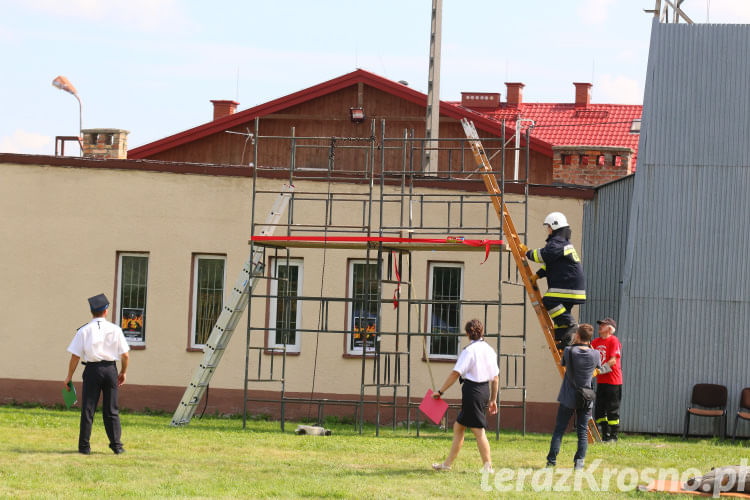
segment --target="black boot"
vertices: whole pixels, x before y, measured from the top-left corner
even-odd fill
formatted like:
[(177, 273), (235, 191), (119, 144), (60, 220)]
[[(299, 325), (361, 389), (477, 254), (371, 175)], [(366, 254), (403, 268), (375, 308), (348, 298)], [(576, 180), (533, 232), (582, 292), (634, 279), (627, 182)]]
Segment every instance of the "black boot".
[(577, 330), (579, 325), (575, 324), (570, 326), (567, 330), (564, 335), (564, 339), (562, 339), (566, 342), (566, 346), (572, 344), (573, 336)]
[(610, 426), (609, 440), (613, 442), (617, 442), (618, 441), (618, 437), (619, 425), (610, 425), (609, 428)]
[(606, 421), (599, 423), (599, 430), (602, 441), (605, 442), (609, 441), (611, 437), (609, 425)]
[(566, 347), (572, 343), (572, 337), (579, 325), (574, 325), (567, 327), (555, 328), (554, 335), (555, 333), (556, 346), (559, 351), (562, 351)]

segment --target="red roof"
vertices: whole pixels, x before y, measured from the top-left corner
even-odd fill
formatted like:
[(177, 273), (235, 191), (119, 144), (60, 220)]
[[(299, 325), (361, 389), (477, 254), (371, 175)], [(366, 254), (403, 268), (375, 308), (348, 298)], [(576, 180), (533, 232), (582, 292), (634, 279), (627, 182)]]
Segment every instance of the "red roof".
[[(535, 125), (531, 132), (530, 136), (548, 143), (553, 146), (603, 146), (626, 147), (634, 150), (633, 163), (634, 169), (637, 157), (639, 134), (630, 132), (634, 120), (640, 120), (642, 113), (642, 105), (598, 104), (590, 104), (584, 108), (576, 107), (574, 103), (521, 103), (518, 107), (504, 104), (495, 109), (477, 110), (486, 116), (499, 121), (505, 119), (506, 126), (515, 129), (516, 118), (520, 115), (522, 119), (533, 120)], [(522, 123), (524, 131), (527, 127), (527, 123)]]
[[(275, 113), (296, 105), (359, 83), (365, 84), (409, 101), (426, 107), (427, 95), (401, 84), (361, 69), (297, 92), (207, 123), (147, 144), (128, 150), (128, 159), (143, 159), (164, 151), (216, 133), (222, 132), (236, 126), (248, 123), (256, 118)], [(466, 117), (473, 121), (477, 129), (494, 134), (499, 134), (498, 122), (491, 117), (470, 110), (450, 102), (440, 101), (440, 115), (458, 119)], [(530, 149), (552, 156), (551, 147), (546, 141), (532, 139)]]
[[(440, 101), (440, 115), (457, 119), (467, 118), (473, 121), (477, 129), (494, 134), (500, 134), (499, 126), (505, 118), (507, 127), (506, 136), (510, 137), (514, 130), (516, 117), (533, 120), (535, 125), (531, 133), (530, 149), (552, 156), (552, 146), (604, 146), (627, 147), (635, 150), (633, 166), (637, 157), (639, 133), (630, 133), (632, 121), (641, 118), (642, 105), (590, 104), (584, 108), (576, 107), (574, 103), (522, 103), (516, 107), (503, 103), (497, 108), (473, 109), (462, 106), (459, 102)], [(426, 94), (364, 70), (359, 69), (350, 73), (271, 101), (204, 124), (130, 150), (127, 156), (132, 159), (144, 159), (158, 153), (249, 122), (256, 118), (275, 113), (296, 105), (359, 83), (363, 83), (413, 103), (426, 106), (427, 98)]]

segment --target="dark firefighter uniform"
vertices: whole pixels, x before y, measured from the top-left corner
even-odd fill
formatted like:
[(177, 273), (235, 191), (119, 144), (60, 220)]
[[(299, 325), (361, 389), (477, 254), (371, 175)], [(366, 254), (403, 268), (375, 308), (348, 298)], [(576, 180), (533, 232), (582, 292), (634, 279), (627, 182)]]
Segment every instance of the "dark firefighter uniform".
[(566, 345), (569, 340), (568, 330), (577, 323), (571, 313), (574, 305), (586, 302), (585, 279), (579, 256), (570, 241), (563, 237), (559, 230), (554, 232), (547, 238), (545, 248), (531, 249), (526, 254), (527, 258), (543, 265), (536, 273), (539, 278), (547, 277), (548, 288), (542, 299), (543, 303), (555, 325), (555, 339), (559, 342), (564, 341)]

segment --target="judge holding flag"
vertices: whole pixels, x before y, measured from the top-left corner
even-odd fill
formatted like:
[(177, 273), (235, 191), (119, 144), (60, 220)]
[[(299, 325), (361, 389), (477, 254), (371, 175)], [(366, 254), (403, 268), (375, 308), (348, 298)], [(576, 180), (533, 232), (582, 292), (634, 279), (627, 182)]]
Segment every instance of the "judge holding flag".
[(499, 371), (496, 352), (484, 340), (484, 327), (479, 320), (473, 319), (465, 325), (466, 334), (471, 343), (463, 349), (452, 371), (438, 391), (433, 397), (437, 399), (458, 380), (462, 385), (462, 409), (453, 427), (453, 442), (448, 456), (443, 463), (433, 463), (433, 470), (449, 471), (462, 446), (466, 428), (470, 428), (476, 439), (479, 452), (483, 462), (482, 472), (493, 473), (489, 441), (484, 433), (487, 426), (485, 413), (488, 408), (491, 415), (497, 414), (498, 375)]
[[(121, 440), (121, 428), (117, 401), (118, 395), (118, 387), (125, 383), (129, 357), (129, 348), (121, 328), (105, 319), (110, 303), (103, 293), (88, 299), (93, 319), (78, 330), (67, 350), (71, 353), (68, 374), (64, 382), (66, 389), (80, 360), (86, 366), (83, 373), (83, 383), (78, 451), (82, 454), (90, 454), (90, 438), (94, 414), (100, 395), (103, 395), (102, 414), (110, 449), (116, 454), (125, 453)], [(119, 375), (116, 364), (118, 360), (122, 361)]]

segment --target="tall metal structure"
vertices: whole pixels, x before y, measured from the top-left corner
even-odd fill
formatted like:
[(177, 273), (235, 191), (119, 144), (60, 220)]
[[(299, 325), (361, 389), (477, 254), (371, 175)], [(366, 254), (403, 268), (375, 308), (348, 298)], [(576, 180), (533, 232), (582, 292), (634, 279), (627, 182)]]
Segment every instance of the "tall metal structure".
[[(279, 404), (283, 431), (288, 405), (300, 405), (322, 421), (327, 406), (347, 406), (353, 409), (357, 426), (361, 433), (366, 413), (374, 418), (378, 434), (383, 412), (388, 411), (394, 429), (398, 420), (405, 420), (408, 429), (415, 422), (419, 433), (419, 414), (417, 408), (426, 387), (414, 387), (413, 364), (419, 351), (438, 349), (442, 343), (457, 346), (462, 336), (461, 318), (477, 317), (485, 323), (487, 340), (496, 348), (501, 372), (497, 425), (498, 433), (503, 412), (512, 407), (521, 410), (524, 433), (526, 418), (526, 336), (525, 289), (503, 251), (488, 252), (490, 260), (497, 263), (497, 292), (476, 301), (462, 297), (418, 297), (414, 281), (414, 259), (418, 252), (447, 250), (473, 252), (477, 266), (491, 247), (470, 240), (503, 240), (503, 228), (494, 213), (492, 196), (482, 190), (483, 178), (477, 174), (467, 138), (440, 138), (439, 149), (447, 160), (435, 175), (426, 174), (422, 168), (430, 139), (414, 137), (413, 131), (406, 130), (398, 137), (387, 137), (384, 119), (376, 133), (376, 121), (371, 122), (370, 137), (299, 137), (292, 128), (290, 136), (262, 136), (259, 120), (255, 122), (251, 252), (264, 251), (264, 262), (277, 263), (262, 278), (269, 280), (269, 292), (249, 294), (243, 427), (256, 404)], [(361, 346), (352, 356), (359, 360), (360, 395), (358, 399), (328, 398), (317, 395), (323, 388), (315, 386), (318, 344), (322, 335), (337, 335)], [(259, 188), (258, 174), (266, 170), (285, 173), (287, 183), (297, 186), (290, 199), (286, 223), (278, 223), (275, 240), (256, 238), (261, 201), (274, 194)], [(362, 260), (367, 271), (359, 291), (338, 297), (324, 292), (327, 268), (335, 258), (327, 254), (344, 249)], [(503, 204), (514, 207), (525, 235), (527, 217), (528, 189), (519, 189), (523, 194), (508, 198), (504, 189), (509, 182), (527, 186), (529, 163), (528, 139), (523, 147), (526, 175), (521, 181), (505, 180), (505, 152), (512, 153), (502, 125), (502, 138), (483, 139), (490, 154), (498, 156), (499, 168), (487, 174), (496, 176)], [(293, 287), (291, 248), (322, 252), (320, 295), (299, 295)], [(308, 346), (314, 342), (316, 354), (309, 394), (289, 390), (289, 344), (301, 334)], [(289, 165), (266, 167), (259, 155), (260, 145), (285, 144), (289, 152)], [(308, 303), (318, 310), (317, 321), (304, 320), (297, 325), (295, 311)], [(278, 397), (254, 397), (251, 392), (261, 386), (278, 389)], [(327, 165), (314, 167), (307, 160), (318, 154), (327, 156)], [(522, 320), (510, 328), (502, 319), (513, 311)], [(271, 300), (277, 313), (266, 324), (263, 312)], [(450, 190), (460, 182), (479, 185), (475, 191)], [(439, 189), (423, 189), (420, 183), (427, 181)], [(341, 328), (341, 310), (349, 319)], [(263, 340), (272, 337), (280, 342)]]
[[(654, 9), (643, 9), (647, 13), (651, 13), (660, 22), (669, 23), (669, 8), (672, 7), (673, 23), (679, 23), (681, 20), (688, 24), (693, 24), (693, 22), (681, 8), (682, 3), (686, 0), (655, 0), (655, 5)], [(664, 7), (662, 10), (662, 2), (664, 2)]]
[(442, 0), (432, 0), (430, 47), (427, 94), (428, 98), (426, 109), (426, 131), (425, 136), (427, 140), (426, 162), (424, 166), (426, 172), (437, 173), (438, 167), (438, 154), (437, 143), (432, 140), (439, 137), (440, 97), (440, 73), (442, 26)]
[[(747, 362), (747, 325), (750, 321), (750, 262), (743, 256), (750, 243), (750, 236), (742, 222), (750, 210), (750, 141), (750, 114), (746, 113), (750, 86), (750, 61), (746, 56), (750, 40), (748, 25), (670, 24), (653, 21), (652, 26), (637, 170), (635, 175), (598, 188), (596, 200), (584, 208), (584, 252), (588, 275), (597, 278), (588, 283), (590, 295), (600, 298), (581, 309), (582, 319), (616, 318), (622, 347), (624, 386), (620, 427), (627, 432), (682, 434), (693, 385), (700, 383), (722, 384), (728, 388), (727, 413), (736, 414), (742, 388), (750, 384), (750, 366)], [(701, 419), (690, 425), (694, 433), (708, 435), (715, 433), (711, 419)], [(740, 425), (739, 434), (748, 435), (748, 427)]]

